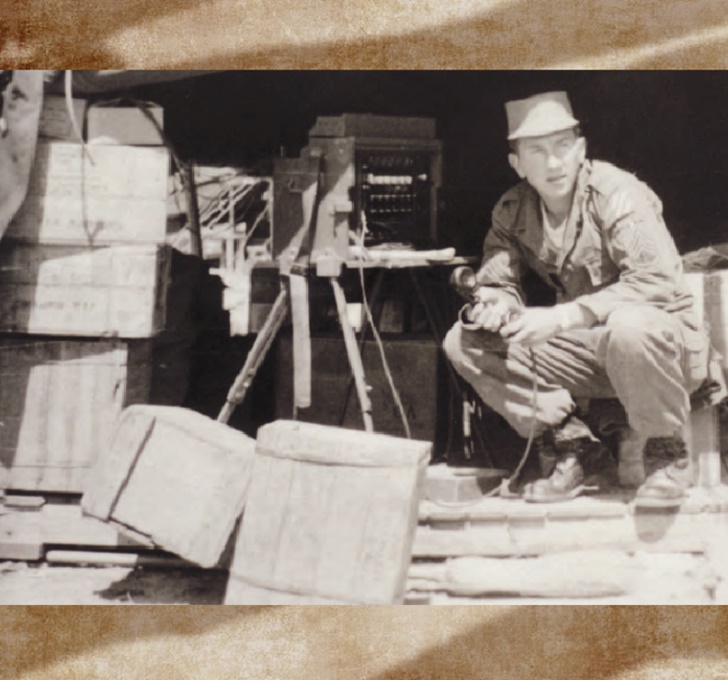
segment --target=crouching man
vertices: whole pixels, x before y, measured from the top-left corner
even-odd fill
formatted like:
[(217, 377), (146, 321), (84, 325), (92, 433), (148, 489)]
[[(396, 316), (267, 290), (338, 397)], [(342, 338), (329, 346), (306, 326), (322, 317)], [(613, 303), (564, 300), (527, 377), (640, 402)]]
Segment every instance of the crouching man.
[[(663, 220), (660, 199), (634, 176), (608, 163), (586, 159), (586, 144), (565, 92), (552, 92), (506, 103), (510, 147), (509, 162), (522, 181), (504, 194), (494, 209), (471, 304), (445, 338), (444, 349), (450, 361), (488, 406), (500, 413), (523, 438), (534, 432), (544, 478), (525, 486), (524, 497), (533, 502), (559, 501), (578, 495), (587, 483), (613, 484), (617, 479), (614, 458), (576, 413), (575, 399), (617, 398), (626, 412), (632, 438), (642, 440), (643, 470), (621, 466), (619, 479), (638, 487), (634, 502), (647, 506), (679, 505), (689, 484), (688, 455), (680, 434), (690, 412), (690, 393), (706, 379), (708, 340), (693, 311), (693, 298), (685, 284), (680, 256)], [(555, 307), (525, 307), (520, 279), (529, 268), (557, 292)]]

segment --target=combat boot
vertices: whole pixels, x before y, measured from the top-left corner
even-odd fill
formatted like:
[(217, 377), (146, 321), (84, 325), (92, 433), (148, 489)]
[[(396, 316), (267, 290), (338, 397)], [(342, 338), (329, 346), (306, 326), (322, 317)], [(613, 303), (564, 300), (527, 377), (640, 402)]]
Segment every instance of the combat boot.
[[(539, 457), (544, 478), (526, 485), (523, 492), (523, 498), (530, 502), (544, 503), (568, 500), (577, 496), (587, 489), (592, 490), (605, 489), (616, 482), (616, 466), (607, 447), (599, 440), (594, 437), (585, 425), (573, 417), (567, 428), (554, 431), (548, 431), (534, 441)], [(582, 436), (563, 436), (568, 433)]]
[(638, 488), (635, 497), (635, 507), (663, 508), (679, 507), (686, 497), (686, 491), (691, 485), (691, 468), (685, 443), (680, 437), (661, 437), (647, 439), (644, 450), (644, 457), (646, 476), (644, 483)]

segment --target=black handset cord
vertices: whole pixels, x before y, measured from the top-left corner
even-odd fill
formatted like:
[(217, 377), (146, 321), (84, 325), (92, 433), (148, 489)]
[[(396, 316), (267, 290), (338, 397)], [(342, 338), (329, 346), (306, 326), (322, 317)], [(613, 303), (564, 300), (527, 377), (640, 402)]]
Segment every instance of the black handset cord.
[(502, 481), (501, 485), (488, 495), (493, 496), (498, 494), (505, 497), (511, 497), (514, 493), (511, 489), (511, 485), (517, 482), (527, 461), (531, 451), (535, 437), (535, 433), (537, 418), (537, 408), (538, 382), (536, 357), (533, 348), (529, 348), (529, 356), (532, 364), (533, 374), (531, 408), (532, 414), (527, 443), (523, 454), (513, 474), (506, 480)]

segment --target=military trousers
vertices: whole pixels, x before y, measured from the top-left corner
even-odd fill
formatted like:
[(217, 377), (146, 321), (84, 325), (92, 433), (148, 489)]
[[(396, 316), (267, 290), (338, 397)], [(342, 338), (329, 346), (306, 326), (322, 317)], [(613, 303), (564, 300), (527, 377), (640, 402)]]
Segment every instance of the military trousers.
[(626, 305), (610, 314), (605, 323), (591, 328), (567, 331), (546, 342), (530, 348), (505, 341), (499, 334), (479, 329), (469, 329), (459, 322), (447, 333), (443, 346), (446, 355), (460, 375), (471, 384), (484, 403), (502, 416), (521, 436), (536, 435), (560, 424), (575, 410), (577, 399), (618, 399), (626, 412), (629, 426), (636, 432), (646, 437), (672, 436), (685, 425), (690, 412), (690, 395), (707, 377), (708, 341), (701, 329), (686, 326), (679, 316), (645, 305)]

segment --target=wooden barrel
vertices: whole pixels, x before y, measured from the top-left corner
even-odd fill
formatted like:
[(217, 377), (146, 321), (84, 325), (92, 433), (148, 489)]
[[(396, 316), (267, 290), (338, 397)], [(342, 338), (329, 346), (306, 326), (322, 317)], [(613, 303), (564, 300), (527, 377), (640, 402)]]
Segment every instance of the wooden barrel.
[(259, 429), (255, 458), (246, 506), (238, 534), (225, 601), (226, 604), (388, 604), (402, 601), (426, 467), (431, 454), (431, 443), (301, 422), (277, 421)]

